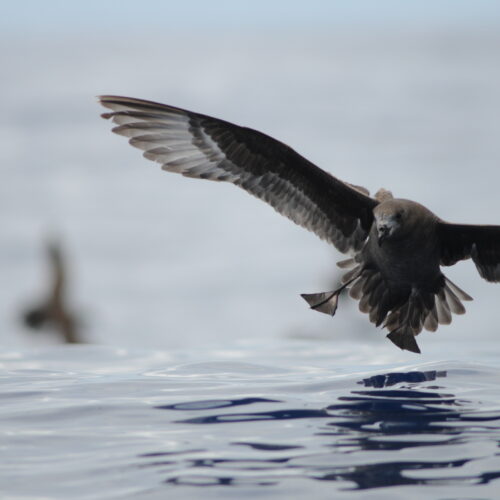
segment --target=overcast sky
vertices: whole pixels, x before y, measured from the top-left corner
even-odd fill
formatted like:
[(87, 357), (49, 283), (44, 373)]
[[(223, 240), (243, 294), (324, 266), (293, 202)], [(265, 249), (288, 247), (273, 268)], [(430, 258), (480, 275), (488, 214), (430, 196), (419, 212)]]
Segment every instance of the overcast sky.
[(110, 32), (130, 27), (142, 31), (164, 29), (173, 30), (193, 27), (208, 29), (239, 29), (243, 27), (254, 27), (287, 29), (296, 26), (322, 28), (354, 24), (389, 24), (402, 27), (416, 25), (472, 25), (477, 24), (492, 25), (500, 21), (500, 3), (496, 0), (424, 0), (410, 2), (402, 0), (264, 0), (245, 1), (237, 0), (194, 0), (172, 1), (147, 0), (139, 3), (135, 0), (87, 0), (83, 2), (72, 2), (61, 0), (20, 0), (3, 4), (0, 19), (0, 32), (4, 34), (17, 34), (24, 36), (44, 34), (57, 36), (66, 33), (77, 34), (81, 31)]

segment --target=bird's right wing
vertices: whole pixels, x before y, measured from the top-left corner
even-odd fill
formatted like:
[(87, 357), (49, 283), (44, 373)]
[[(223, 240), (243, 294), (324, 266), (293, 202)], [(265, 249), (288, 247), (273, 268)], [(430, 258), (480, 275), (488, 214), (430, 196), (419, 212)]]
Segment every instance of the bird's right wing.
[(361, 249), (373, 222), (372, 210), (379, 202), (368, 196), (362, 188), (344, 183), (316, 166), (284, 144), (260, 132), (201, 114), (153, 102), (132, 98), (102, 95), (99, 99), (102, 105), (112, 111), (101, 115), (117, 124), (113, 132), (128, 137), (131, 145), (143, 150), (145, 157), (161, 164), (164, 170), (180, 173), (189, 177), (231, 182), (273, 206), (278, 212), (332, 244), (342, 252)]
[(452, 265), (460, 260), (471, 258), (475, 264), (481, 277), (490, 282), (500, 282), (500, 226), (490, 225), (479, 225), (453, 224), (440, 221), (438, 225), (438, 232), (440, 241), (441, 253), (441, 265)]

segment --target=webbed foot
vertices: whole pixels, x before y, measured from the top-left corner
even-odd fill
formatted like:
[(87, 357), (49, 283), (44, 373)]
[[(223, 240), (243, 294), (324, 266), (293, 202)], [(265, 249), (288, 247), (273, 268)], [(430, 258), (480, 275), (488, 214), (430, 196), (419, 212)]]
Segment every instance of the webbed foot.
[(309, 305), (311, 309), (333, 316), (337, 310), (338, 304), (338, 299), (341, 292), (343, 288), (334, 291), (310, 294), (301, 294), (301, 296)]
[(387, 334), (387, 338), (393, 342), (396, 346), (403, 350), (407, 350), (416, 353), (420, 354), (421, 352), (416, 341), (415, 337), (413, 333), (404, 331), (405, 330), (397, 329)]

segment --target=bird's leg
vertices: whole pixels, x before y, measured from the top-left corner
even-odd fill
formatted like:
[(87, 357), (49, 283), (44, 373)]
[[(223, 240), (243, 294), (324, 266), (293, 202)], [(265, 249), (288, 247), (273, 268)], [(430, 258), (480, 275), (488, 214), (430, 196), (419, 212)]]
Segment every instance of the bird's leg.
[(357, 273), (355, 276), (340, 287), (334, 291), (309, 294), (301, 294), (301, 296), (309, 305), (311, 309), (333, 316), (335, 315), (338, 305), (338, 300), (340, 295), (343, 290), (359, 277)]

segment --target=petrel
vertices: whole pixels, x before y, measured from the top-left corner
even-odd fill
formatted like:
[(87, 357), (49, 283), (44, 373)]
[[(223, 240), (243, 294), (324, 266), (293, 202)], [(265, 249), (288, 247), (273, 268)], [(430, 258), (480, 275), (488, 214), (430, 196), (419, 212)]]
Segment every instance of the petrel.
[(387, 329), (389, 338), (398, 348), (420, 353), (415, 337), (424, 329), (435, 332), (439, 324), (450, 324), (453, 314), (464, 314), (463, 302), (473, 299), (443, 275), (439, 267), (452, 265), (461, 260), (472, 258), (481, 277), (490, 282), (500, 282), (500, 226), (454, 224), (446, 222), (417, 202), (393, 197), (389, 190), (381, 189), (372, 198), (366, 189), (340, 180), (315, 165), (285, 144), (258, 131), (205, 115), (160, 103), (127, 97), (100, 96), (100, 103), (111, 111), (101, 115), (117, 124), (113, 132), (128, 137), (131, 145), (144, 151), (145, 158), (161, 163), (163, 170), (179, 173), (188, 177), (230, 182), (269, 204), (277, 211), (336, 247), (340, 252), (350, 254), (349, 258), (337, 264), (346, 271), (342, 278), (342, 285), (334, 291), (302, 295), (312, 309), (331, 315), (335, 314), (340, 293), (347, 288), (351, 297), (359, 301), (359, 308), (376, 325)]
[(49, 327), (61, 335), (64, 342), (69, 343), (84, 343), (79, 333), (80, 327), (78, 319), (68, 307), (67, 264), (63, 249), (59, 241), (52, 238), (48, 243), (46, 251), (50, 267), (50, 283), (44, 300), (36, 306), (32, 307), (25, 311), (22, 318), (25, 325), (34, 330), (39, 330), (46, 327)]

